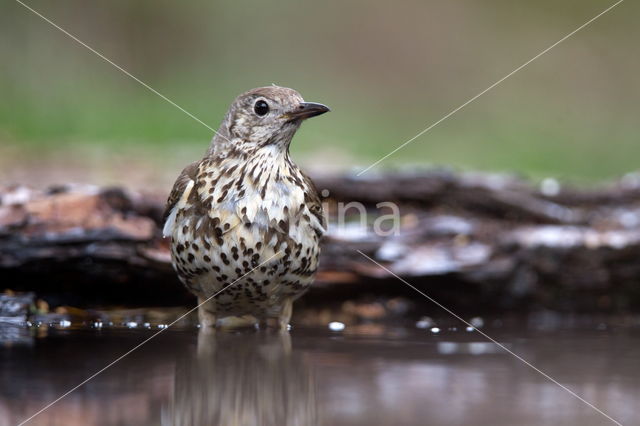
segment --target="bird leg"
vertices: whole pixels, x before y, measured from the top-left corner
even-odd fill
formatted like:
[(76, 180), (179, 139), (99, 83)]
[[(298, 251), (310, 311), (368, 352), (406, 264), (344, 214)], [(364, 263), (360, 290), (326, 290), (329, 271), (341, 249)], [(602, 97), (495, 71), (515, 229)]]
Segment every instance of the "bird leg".
[(214, 330), (216, 326), (217, 321), (217, 317), (214, 310), (210, 307), (208, 307), (207, 298), (202, 296), (198, 296), (198, 316), (201, 329), (205, 329)]
[(292, 315), (292, 308), (293, 302), (292, 298), (287, 298), (284, 302), (282, 309), (278, 318), (278, 322), (279, 328), (281, 332), (287, 332), (289, 323)]

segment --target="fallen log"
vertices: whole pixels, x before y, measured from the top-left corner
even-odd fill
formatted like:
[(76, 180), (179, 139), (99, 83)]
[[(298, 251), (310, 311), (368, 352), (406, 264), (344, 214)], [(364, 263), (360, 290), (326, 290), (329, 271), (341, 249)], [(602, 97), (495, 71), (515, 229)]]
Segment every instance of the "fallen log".
[[(379, 175), (362, 178), (351, 176), (319, 176), (314, 179), (324, 194), (331, 230), (325, 239), (318, 281), (300, 303), (310, 308), (340, 303), (346, 300), (405, 297), (414, 312), (424, 312), (432, 303), (396, 278), (395, 274), (450, 308), (475, 313), (542, 308), (590, 312), (598, 311), (615, 312), (640, 310), (640, 179), (633, 174), (611, 185), (592, 189), (566, 188), (551, 180), (538, 187), (511, 176), (449, 173), (445, 170), (415, 173)], [(171, 267), (167, 241), (160, 238), (160, 219), (165, 197), (117, 188), (66, 185), (40, 190), (17, 186), (0, 189), (0, 275), (4, 288), (34, 292), (52, 306), (63, 305), (87, 306), (120, 304), (128, 306), (181, 305), (194, 303), (190, 295), (178, 282)], [(372, 223), (390, 212), (381, 202), (393, 203), (399, 208), (395, 232), (373, 232)], [(340, 210), (353, 201), (361, 204), (361, 209)]]

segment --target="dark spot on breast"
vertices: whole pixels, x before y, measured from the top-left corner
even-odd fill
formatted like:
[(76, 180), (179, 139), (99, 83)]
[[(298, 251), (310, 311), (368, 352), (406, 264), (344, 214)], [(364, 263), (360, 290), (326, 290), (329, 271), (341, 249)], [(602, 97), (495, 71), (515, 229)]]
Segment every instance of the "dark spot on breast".
[(212, 209), (213, 203), (213, 196), (209, 196), (206, 200), (203, 201), (203, 204), (206, 208), (211, 209)]
[(269, 175), (266, 180), (264, 185), (263, 186), (261, 190), (261, 198), (264, 199), (266, 194), (267, 187), (271, 176)]
[(226, 175), (230, 176), (237, 168), (238, 166), (237, 164), (233, 166), (227, 170), (226, 171)]

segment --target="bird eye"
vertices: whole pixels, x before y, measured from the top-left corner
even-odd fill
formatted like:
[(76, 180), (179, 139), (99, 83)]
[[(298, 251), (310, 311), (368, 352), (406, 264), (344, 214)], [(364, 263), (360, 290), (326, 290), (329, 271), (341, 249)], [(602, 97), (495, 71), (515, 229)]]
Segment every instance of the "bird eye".
[(259, 100), (255, 103), (254, 107), (254, 111), (258, 116), (262, 116), (266, 115), (269, 111), (269, 106), (267, 102), (263, 100)]

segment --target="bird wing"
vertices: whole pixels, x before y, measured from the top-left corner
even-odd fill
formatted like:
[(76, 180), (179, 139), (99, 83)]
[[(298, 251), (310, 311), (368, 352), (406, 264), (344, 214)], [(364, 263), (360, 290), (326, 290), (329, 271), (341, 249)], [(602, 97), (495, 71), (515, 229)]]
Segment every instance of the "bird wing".
[(308, 188), (308, 190), (305, 195), (305, 201), (310, 211), (317, 219), (322, 228), (321, 230), (321, 234), (325, 233), (327, 229), (327, 221), (323, 211), (322, 203), (320, 195), (312, 179), (308, 176), (305, 173), (301, 172), (304, 180)]
[(186, 203), (195, 182), (200, 162), (196, 161), (185, 167), (175, 182), (168, 198), (164, 213), (163, 212), (162, 222), (164, 223), (163, 234), (165, 237), (171, 235), (173, 227), (175, 223), (175, 218), (178, 211), (182, 204)]

